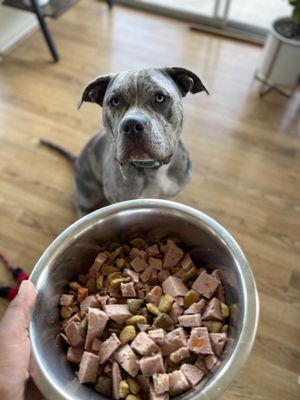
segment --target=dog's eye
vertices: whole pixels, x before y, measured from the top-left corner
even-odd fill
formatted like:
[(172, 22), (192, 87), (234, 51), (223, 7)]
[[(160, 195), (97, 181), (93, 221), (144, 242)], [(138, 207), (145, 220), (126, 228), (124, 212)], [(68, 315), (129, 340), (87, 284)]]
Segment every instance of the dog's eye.
[(165, 96), (163, 94), (159, 93), (155, 95), (155, 101), (158, 103), (163, 103), (165, 100)]
[(119, 106), (120, 102), (120, 99), (117, 97), (113, 97), (110, 101), (111, 106), (115, 107)]

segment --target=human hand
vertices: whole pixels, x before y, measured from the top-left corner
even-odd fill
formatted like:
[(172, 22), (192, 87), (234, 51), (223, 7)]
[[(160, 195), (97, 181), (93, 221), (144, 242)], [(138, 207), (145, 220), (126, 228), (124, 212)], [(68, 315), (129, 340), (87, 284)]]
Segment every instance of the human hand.
[(36, 291), (34, 286), (30, 281), (26, 280), (21, 283), (18, 294), (10, 304), (0, 323), (0, 400), (24, 400), (26, 384), (29, 377), (30, 345), (28, 330), (30, 315), (30, 311), (36, 299)]

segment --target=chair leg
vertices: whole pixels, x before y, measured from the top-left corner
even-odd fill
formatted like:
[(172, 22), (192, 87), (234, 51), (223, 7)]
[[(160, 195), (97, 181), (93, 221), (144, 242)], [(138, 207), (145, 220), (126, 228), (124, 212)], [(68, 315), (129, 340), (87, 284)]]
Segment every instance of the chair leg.
[(114, 5), (116, 2), (116, 0), (106, 0), (108, 5), (109, 9), (112, 9)]
[(40, 8), (37, 2), (37, 0), (31, 0), (32, 7), (38, 19), (40, 26), (41, 29), (47, 44), (50, 52), (55, 62), (59, 61), (59, 56), (57, 52), (56, 48), (49, 31), (44, 17), (41, 12)]

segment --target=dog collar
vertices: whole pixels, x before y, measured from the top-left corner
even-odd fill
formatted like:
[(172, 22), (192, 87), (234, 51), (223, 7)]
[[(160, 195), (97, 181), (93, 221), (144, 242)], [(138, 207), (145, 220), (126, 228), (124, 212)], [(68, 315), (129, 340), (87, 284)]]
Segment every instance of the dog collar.
[(156, 168), (160, 165), (158, 161), (154, 160), (137, 160), (132, 162), (134, 166), (138, 167), (139, 168), (145, 168), (147, 169)]

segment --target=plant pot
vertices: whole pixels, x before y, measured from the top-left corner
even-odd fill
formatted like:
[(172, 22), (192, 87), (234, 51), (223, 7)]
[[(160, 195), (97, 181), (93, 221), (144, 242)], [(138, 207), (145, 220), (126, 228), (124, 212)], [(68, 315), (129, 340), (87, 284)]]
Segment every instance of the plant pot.
[(300, 37), (288, 38), (279, 33), (278, 26), (282, 26), (285, 22), (287, 24), (291, 23), (291, 18), (279, 18), (272, 25), (271, 31), (269, 34), (264, 47), (262, 57), (255, 76), (270, 87), (273, 87), (279, 89), (287, 94), (290, 94), (297, 83), (300, 75)]

